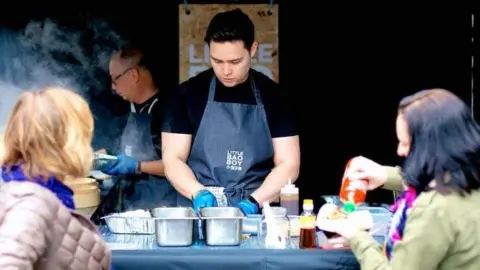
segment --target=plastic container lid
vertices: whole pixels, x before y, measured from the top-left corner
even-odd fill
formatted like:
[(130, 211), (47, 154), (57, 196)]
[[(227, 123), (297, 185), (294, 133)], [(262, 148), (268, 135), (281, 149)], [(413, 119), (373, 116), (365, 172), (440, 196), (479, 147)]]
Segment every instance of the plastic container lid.
[(351, 202), (347, 202), (345, 203), (344, 203), (343, 207), (343, 211), (348, 214), (353, 212), (355, 211), (357, 207), (356, 207), (355, 203)]
[(299, 188), (297, 187), (289, 181), (289, 183), (282, 187), (281, 190), (281, 194), (298, 194), (299, 192)]
[(313, 200), (309, 199), (305, 199), (303, 202), (303, 209), (306, 210), (313, 210)]

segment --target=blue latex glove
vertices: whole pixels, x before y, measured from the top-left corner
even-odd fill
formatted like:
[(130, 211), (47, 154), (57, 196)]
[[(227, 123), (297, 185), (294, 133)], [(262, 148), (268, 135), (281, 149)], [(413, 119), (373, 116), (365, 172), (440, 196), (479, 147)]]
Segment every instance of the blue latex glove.
[(245, 215), (249, 215), (258, 214), (259, 209), (258, 209), (257, 205), (253, 203), (248, 200), (241, 200), (237, 205), (238, 209), (239, 207)]
[(134, 174), (136, 170), (137, 164), (137, 160), (134, 159), (128, 156), (122, 154), (117, 156), (117, 160), (113, 160), (102, 167), (101, 171), (106, 174), (115, 176), (120, 175)]
[(206, 190), (201, 190), (193, 199), (193, 208), (197, 213), (200, 208), (207, 207), (217, 207), (218, 205), (216, 198), (210, 191)]

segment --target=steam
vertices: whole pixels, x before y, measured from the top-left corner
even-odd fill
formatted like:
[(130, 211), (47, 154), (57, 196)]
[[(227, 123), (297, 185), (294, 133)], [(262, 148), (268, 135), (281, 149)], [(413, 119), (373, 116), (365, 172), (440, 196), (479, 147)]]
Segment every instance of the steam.
[[(2, 132), (11, 109), (21, 93), (26, 90), (36, 89), (47, 86), (62, 86), (77, 92), (90, 101), (102, 91), (108, 91), (109, 85), (107, 73), (109, 58), (112, 52), (123, 42), (121, 38), (106, 22), (99, 20), (92, 20), (85, 25), (84, 29), (73, 29), (62, 26), (51, 20), (31, 21), (24, 30), (17, 32), (0, 28), (0, 132)], [(99, 106), (96, 111), (101, 115), (106, 110)], [(102, 116), (94, 115), (98, 117), (103, 118)]]

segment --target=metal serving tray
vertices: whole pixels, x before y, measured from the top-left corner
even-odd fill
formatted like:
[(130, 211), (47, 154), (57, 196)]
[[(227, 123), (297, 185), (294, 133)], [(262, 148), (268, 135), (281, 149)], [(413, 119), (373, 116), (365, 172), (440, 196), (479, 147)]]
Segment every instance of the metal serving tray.
[(137, 217), (121, 216), (117, 214), (113, 214), (101, 218), (105, 220), (105, 221), (109, 229), (112, 233), (119, 234), (154, 234), (155, 230), (154, 221), (152, 218), (144, 217)]
[(200, 209), (200, 217), (205, 223), (204, 227), (205, 231), (206, 244), (210, 246), (235, 246), (240, 245), (242, 238), (242, 228), (243, 220), (246, 218), (242, 211), (238, 208), (232, 207), (208, 207)]
[(193, 228), (194, 220), (198, 220), (198, 216), (194, 212), (192, 208), (174, 207), (164, 207), (160, 208), (156, 208), (151, 211), (155, 221), (155, 231), (157, 243), (160, 246), (189, 246), (193, 244)]

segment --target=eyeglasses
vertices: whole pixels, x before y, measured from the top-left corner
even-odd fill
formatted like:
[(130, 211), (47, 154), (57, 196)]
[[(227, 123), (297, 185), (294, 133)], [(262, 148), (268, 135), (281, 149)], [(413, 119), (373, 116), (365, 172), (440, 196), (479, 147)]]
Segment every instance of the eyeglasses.
[(127, 69), (123, 71), (123, 72), (118, 75), (115, 76), (111, 78), (113, 84), (114, 84), (115, 86), (117, 81), (131, 70), (134, 68), (127, 68)]

